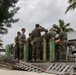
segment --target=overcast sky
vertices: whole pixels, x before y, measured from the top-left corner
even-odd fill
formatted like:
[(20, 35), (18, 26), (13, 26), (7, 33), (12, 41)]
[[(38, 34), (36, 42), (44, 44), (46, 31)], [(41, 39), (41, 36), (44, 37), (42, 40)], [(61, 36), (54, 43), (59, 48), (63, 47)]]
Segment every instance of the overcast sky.
[(31, 32), (34, 28), (36, 23), (40, 23), (39, 24), (47, 29), (50, 29), (51, 28), (53, 24), (58, 24), (58, 20), (60, 19), (64, 20), (65, 23), (71, 23), (71, 26), (70, 27), (74, 28), (76, 31), (76, 25), (75, 27), (76, 21), (76, 14), (75, 16), (76, 10), (73, 10), (69, 11), (66, 15), (65, 12), (66, 11), (68, 4), (68, 0), (18, 0), (20, 1), (16, 4), (21, 7), (21, 8), (15, 16), (15, 18), (20, 18), (20, 20), (16, 23), (12, 25), (12, 28), (9, 28), (9, 33), (7, 35), (3, 35), (2, 37), (4, 46), (11, 43), (14, 43), (14, 38), (16, 35), (17, 31), (21, 31), (21, 27), (22, 29), (23, 27), (27, 29), (25, 30), (27, 30), (25, 34), (26, 34), (27, 38), (30, 31)]

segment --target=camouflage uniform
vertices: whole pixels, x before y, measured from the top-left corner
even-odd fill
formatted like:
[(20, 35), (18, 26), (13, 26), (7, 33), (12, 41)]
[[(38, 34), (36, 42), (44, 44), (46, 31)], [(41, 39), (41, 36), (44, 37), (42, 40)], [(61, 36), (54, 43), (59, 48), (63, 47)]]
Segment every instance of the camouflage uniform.
[(45, 29), (41, 27), (42, 28), (35, 28), (32, 32), (33, 41), (33, 45), (32, 58), (36, 60), (36, 59), (39, 60), (40, 58), (40, 54), (41, 50), (40, 52), (41, 46), (41, 32), (44, 31), (45, 31)]
[(66, 53), (67, 45), (66, 41), (67, 43), (67, 33), (64, 31), (60, 32), (60, 33), (58, 37), (60, 40), (60, 50), (57, 56), (60, 56), (60, 59), (65, 59), (66, 57)]
[(32, 39), (30, 35), (27, 39), (29, 49), (28, 53), (29, 51), (28, 56), (29, 61), (33, 60), (32, 59)]
[(16, 43), (15, 46), (15, 58), (19, 59), (19, 53), (20, 49), (19, 44), (19, 36), (16, 36), (15, 39), (15, 41), (18, 41), (14, 43)]
[(67, 33), (64, 31), (60, 33), (59, 36), (61, 42), (65, 43), (67, 40)]
[(55, 38), (56, 37), (56, 33), (53, 31), (52, 31), (48, 33), (49, 37), (49, 39)]
[(23, 49), (24, 51), (24, 46), (26, 38), (25, 34), (23, 32), (20, 37), (20, 42), (19, 40), (20, 48), (20, 59), (23, 59), (23, 51), (24, 53)]

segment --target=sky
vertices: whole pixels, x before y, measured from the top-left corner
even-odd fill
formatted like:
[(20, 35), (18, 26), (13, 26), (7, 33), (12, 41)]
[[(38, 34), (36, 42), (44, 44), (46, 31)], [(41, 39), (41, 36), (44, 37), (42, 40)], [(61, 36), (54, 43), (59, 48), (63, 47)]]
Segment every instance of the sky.
[(58, 20), (60, 19), (64, 20), (65, 23), (71, 23), (70, 27), (74, 28), (75, 31), (76, 29), (76, 25), (75, 27), (76, 21), (76, 14), (75, 16), (76, 10), (72, 10), (66, 13), (68, 14), (65, 14), (65, 12), (69, 4), (68, 5), (68, 0), (19, 0), (19, 2), (17, 4), (18, 7), (19, 5), (20, 9), (14, 17), (14, 18), (18, 18), (20, 19), (17, 23), (13, 24), (12, 23), (12, 28), (9, 28), (8, 31), (9, 31), (7, 35), (4, 35), (2, 36), (3, 44), (4, 47), (8, 44), (14, 43), (14, 39), (16, 35), (17, 31), (20, 31), (20, 33), (22, 28), (26, 28), (26, 32), (25, 34), (27, 38), (28, 36), (28, 34), (35, 28), (35, 24), (37, 24), (37, 23), (44, 27), (45, 28), (49, 30), (52, 26), (54, 24), (58, 24)]

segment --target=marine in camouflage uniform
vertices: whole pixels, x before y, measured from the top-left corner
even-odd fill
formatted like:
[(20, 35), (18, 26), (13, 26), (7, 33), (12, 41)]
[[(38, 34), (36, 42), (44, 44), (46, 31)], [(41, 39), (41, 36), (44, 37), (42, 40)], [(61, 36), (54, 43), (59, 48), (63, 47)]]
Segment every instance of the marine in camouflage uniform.
[(19, 55), (20, 49), (19, 45), (20, 35), (22, 33), (18, 32), (17, 31), (17, 35), (14, 40), (15, 40), (15, 60), (16, 58), (19, 59)]
[(60, 33), (58, 37), (56, 37), (60, 39), (60, 49), (61, 49), (58, 54), (58, 57), (60, 54), (60, 59), (66, 59), (66, 55), (67, 45), (67, 34), (64, 29), (64, 27), (62, 28), (60, 28)]
[(56, 32), (52, 29), (54, 28), (50, 28), (48, 35), (49, 37), (49, 41), (50, 43), (50, 39), (54, 39), (55, 42)]
[(32, 59), (32, 44), (33, 46), (32, 41), (32, 33), (29, 33), (29, 37), (27, 39), (28, 46), (29, 48), (29, 52), (28, 50), (29, 54), (28, 52), (28, 58), (30, 62)]
[(26, 41), (26, 37), (24, 33), (26, 32), (26, 29), (24, 28), (22, 28), (22, 34), (21, 34), (19, 43), (20, 47), (20, 59), (23, 59), (23, 55), (24, 53), (23, 54), (24, 50), (24, 45)]
[(41, 51), (40, 52), (41, 48), (40, 50), (41, 46), (41, 32), (46, 30), (42, 27), (38, 25), (40, 24), (36, 24), (35, 27), (36, 27), (32, 32), (33, 44), (33, 45), (32, 58), (37, 61), (41, 60), (40, 59), (40, 53)]
[(50, 39), (55, 39), (56, 35), (56, 32), (52, 29), (54, 28), (51, 28), (49, 34), (48, 32), (49, 38)]

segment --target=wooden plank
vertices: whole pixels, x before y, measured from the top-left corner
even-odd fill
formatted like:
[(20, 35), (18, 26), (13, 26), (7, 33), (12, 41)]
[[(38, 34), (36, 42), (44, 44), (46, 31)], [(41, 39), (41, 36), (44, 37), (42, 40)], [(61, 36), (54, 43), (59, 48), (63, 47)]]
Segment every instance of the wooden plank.
[(27, 71), (34, 71), (34, 68), (31, 68)]
[(74, 68), (76, 68), (76, 62), (33, 62), (29, 64), (40, 66), (46, 66), (48, 67), (52, 64), (56, 64), (54, 63), (61, 64), (70, 65), (74, 65)]
[(23, 70), (27, 71), (28, 69), (28, 67)]
[(54, 64), (52, 63), (45, 72), (48, 72), (50, 68), (51, 69), (55, 64)]
[(53, 71), (57, 66), (59, 64), (55, 64), (49, 71)]
[(62, 65), (62, 67), (56, 72), (61, 72), (59, 71), (63, 70), (64, 67), (66, 67), (66, 65)]
[(23, 66), (22, 69), (29, 68), (27, 66)]
[(61, 71), (62, 73), (66, 72), (66, 71), (70, 66), (71, 65), (68, 65)]
[(40, 72), (44, 72), (44, 70), (36, 66), (32, 65), (28, 63), (20, 62), (22, 63), (18, 63), (14, 66), (17, 67), (19, 69), (21, 69), (27, 71), (33, 71)]
[(58, 71), (59, 69), (60, 67), (61, 69), (62, 64), (59, 64), (54, 71)]
[(48, 71), (46, 72), (53, 73), (58, 73), (62, 71), (60, 70), (64, 70), (62, 69), (66, 66), (65, 65), (61, 65), (63, 66), (56, 71)]
[(50, 67), (47, 71), (47, 73), (60, 74), (58, 75), (66, 74), (73, 75), (73, 65), (69, 65), (61, 64), (55, 64), (50, 70)]
[(57, 69), (59, 70), (57, 71), (52, 70), (54, 71), (48, 71), (48, 73), (60, 74), (62, 72), (60, 71), (64, 69), (63, 68), (67, 66), (63, 65), (62, 64), (61, 68)]
[(71, 67), (65, 72), (71, 72), (69, 71), (73, 69), (73, 65), (69, 66)]

